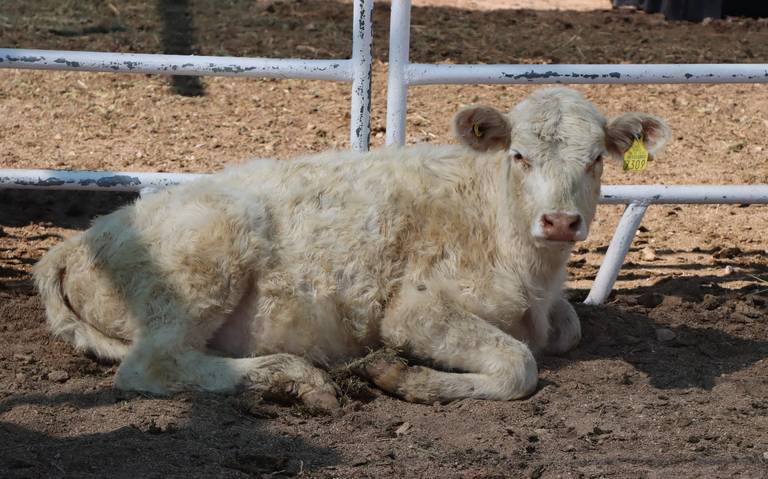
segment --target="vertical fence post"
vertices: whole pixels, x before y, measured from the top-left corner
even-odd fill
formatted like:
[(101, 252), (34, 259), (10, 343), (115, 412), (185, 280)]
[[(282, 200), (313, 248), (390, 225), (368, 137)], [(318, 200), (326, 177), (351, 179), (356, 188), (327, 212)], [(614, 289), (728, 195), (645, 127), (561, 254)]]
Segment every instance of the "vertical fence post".
[(631, 202), (627, 206), (620, 220), (589, 294), (584, 303), (589, 304), (602, 304), (608, 297), (618, 276), (620, 270), (638, 228), (648, 207), (648, 202)]
[(410, 26), (411, 0), (392, 0), (391, 6), (389, 60), (388, 70), (387, 105), (386, 145), (405, 145), (405, 127), (407, 107), (407, 97), (408, 83), (406, 74), (409, 60)]
[(352, 73), (352, 90), (350, 128), (350, 140), (351, 148), (356, 151), (367, 151), (369, 147), (371, 119), (372, 43), (372, 26), (373, 0), (355, 0), (353, 11)]

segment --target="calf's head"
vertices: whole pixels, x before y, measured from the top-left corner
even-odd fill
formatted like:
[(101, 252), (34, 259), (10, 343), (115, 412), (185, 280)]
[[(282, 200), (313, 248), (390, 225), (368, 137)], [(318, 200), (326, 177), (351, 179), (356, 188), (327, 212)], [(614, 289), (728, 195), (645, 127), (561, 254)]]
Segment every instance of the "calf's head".
[(599, 111), (577, 91), (565, 88), (549, 88), (536, 91), (513, 108), (508, 116), (490, 107), (479, 106), (466, 108), (457, 114), (454, 121), (455, 132), (460, 141), (468, 147), (481, 152), (506, 151), (505, 169), (503, 173), (508, 184), (508, 202), (516, 225), (526, 228), (536, 243), (553, 244), (571, 243), (586, 239), (598, 200), (604, 159), (620, 160), (636, 139), (641, 140), (651, 156), (661, 152), (671, 133), (666, 123), (659, 118), (643, 113), (627, 113), (607, 121)]

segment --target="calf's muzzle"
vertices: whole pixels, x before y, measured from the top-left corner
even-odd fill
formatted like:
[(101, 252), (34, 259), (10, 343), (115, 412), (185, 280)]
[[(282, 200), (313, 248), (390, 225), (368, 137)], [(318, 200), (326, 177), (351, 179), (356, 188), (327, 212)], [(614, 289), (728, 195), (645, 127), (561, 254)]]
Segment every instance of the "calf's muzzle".
[(572, 242), (582, 239), (577, 236), (580, 231), (582, 220), (581, 215), (561, 212), (556, 212), (552, 213), (544, 214), (540, 217), (541, 229), (544, 234), (544, 239), (551, 241)]

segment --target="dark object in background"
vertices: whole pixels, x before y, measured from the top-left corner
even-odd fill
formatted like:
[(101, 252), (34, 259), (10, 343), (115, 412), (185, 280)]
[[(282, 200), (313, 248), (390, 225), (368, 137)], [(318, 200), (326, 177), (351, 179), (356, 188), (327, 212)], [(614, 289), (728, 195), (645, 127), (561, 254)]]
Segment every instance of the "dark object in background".
[(642, 9), (648, 13), (662, 12), (667, 20), (681, 20), (699, 22), (709, 17), (718, 19), (727, 16), (768, 17), (768, 1), (741, 0), (612, 0), (613, 7), (631, 7)]
[(764, 0), (730, 0), (726, 1), (723, 1), (723, 9), (722, 14), (725, 16), (732, 16), (761, 17), (768, 17), (768, 3)]
[(722, 0), (662, 0), (661, 10), (667, 20), (685, 20), (695, 22), (700, 22), (706, 18), (716, 18), (718, 19), (722, 17)]
[(661, 11), (663, 0), (645, 0), (642, 5), (645, 12), (648, 13), (656, 13)]

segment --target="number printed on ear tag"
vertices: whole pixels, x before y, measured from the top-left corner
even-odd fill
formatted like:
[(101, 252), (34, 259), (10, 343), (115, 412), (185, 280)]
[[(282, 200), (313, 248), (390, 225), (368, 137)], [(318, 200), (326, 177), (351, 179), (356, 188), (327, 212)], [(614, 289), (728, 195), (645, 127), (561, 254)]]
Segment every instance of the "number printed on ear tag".
[(623, 170), (626, 171), (641, 171), (645, 169), (648, 162), (649, 154), (643, 143), (642, 138), (636, 138), (628, 150), (624, 153)]

